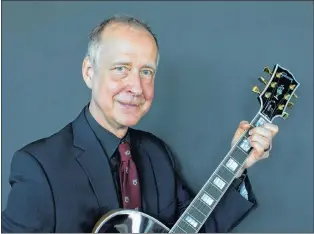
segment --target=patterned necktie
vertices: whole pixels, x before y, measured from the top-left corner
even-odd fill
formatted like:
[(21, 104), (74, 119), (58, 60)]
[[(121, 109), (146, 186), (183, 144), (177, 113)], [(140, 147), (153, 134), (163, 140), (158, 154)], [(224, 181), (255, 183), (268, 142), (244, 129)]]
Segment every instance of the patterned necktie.
[(119, 170), (120, 179), (120, 183), (122, 195), (123, 207), (126, 209), (133, 209), (137, 210), (140, 209), (141, 205), (141, 201), (140, 186), (136, 167), (134, 161), (132, 160), (130, 148), (129, 144), (127, 142), (123, 142), (119, 145), (119, 149), (121, 164)]

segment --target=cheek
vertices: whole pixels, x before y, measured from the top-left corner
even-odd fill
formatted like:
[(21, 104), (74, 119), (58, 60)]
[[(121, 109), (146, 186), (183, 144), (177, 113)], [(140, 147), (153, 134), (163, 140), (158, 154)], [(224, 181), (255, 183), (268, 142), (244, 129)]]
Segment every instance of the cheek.
[(123, 87), (120, 82), (116, 82), (111, 79), (109, 78), (111, 77), (102, 77), (104, 78), (100, 78), (95, 84), (97, 90), (97, 94), (98, 98), (104, 99), (101, 101), (105, 101), (107, 102), (111, 100), (112, 101), (114, 96), (121, 92), (122, 89), (123, 91)]
[(145, 85), (144, 83), (143, 88), (143, 94), (146, 100), (146, 101), (150, 101), (151, 102), (154, 96), (154, 86), (153, 84)]

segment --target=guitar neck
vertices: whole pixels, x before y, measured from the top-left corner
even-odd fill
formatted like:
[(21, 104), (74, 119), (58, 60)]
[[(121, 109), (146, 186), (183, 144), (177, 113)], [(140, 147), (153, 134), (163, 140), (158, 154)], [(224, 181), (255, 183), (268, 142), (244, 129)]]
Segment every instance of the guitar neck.
[[(242, 167), (245, 163), (248, 156), (253, 148), (250, 145), (248, 138), (248, 131), (245, 131), (240, 138), (227, 154), (199, 192), (169, 232), (172, 233), (197, 233), (210, 215), (231, 184)], [(258, 126), (270, 121), (259, 112), (250, 123), (252, 127)]]

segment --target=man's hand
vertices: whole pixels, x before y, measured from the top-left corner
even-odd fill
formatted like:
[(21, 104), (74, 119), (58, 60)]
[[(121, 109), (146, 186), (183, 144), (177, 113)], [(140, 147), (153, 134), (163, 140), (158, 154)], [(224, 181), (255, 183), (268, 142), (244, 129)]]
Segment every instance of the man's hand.
[[(239, 171), (238, 176), (242, 174), (244, 170), (250, 167), (256, 163), (257, 162), (261, 160), (269, 157), (269, 149), (271, 149), (272, 143), (273, 138), (275, 137), (279, 130), (278, 126), (270, 123), (266, 123), (262, 126), (252, 128), (249, 132), (250, 136), (248, 139), (250, 140), (251, 145), (253, 149), (248, 158), (243, 168)], [(249, 122), (245, 121), (241, 121), (236, 131), (232, 140), (231, 147), (233, 146), (240, 137), (242, 133), (250, 128), (250, 126)]]

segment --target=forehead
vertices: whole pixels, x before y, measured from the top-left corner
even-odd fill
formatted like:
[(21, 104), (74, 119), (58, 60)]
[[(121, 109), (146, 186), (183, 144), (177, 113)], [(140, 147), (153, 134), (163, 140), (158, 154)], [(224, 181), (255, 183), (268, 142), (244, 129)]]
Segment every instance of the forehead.
[(123, 57), (141, 62), (157, 63), (158, 50), (155, 41), (153, 37), (149, 32), (144, 29), (139, 27), (116, 23), (108, 26), (102, 33), (101, 37), (101, 41), (102, 47), (100, 56), (104, 59), (119, 59), (119, 57)]

